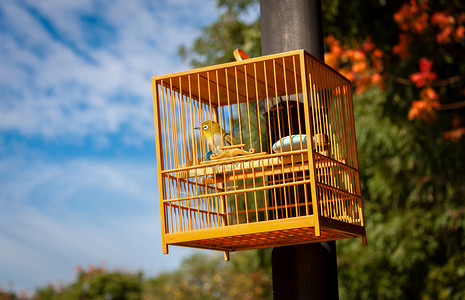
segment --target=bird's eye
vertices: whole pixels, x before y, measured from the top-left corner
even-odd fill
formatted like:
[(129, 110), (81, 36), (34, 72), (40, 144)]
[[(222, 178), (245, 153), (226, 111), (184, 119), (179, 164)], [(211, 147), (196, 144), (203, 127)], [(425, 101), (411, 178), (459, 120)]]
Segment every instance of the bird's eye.
[(203, 125), (203, 130), (208, 130), (208, 125)]

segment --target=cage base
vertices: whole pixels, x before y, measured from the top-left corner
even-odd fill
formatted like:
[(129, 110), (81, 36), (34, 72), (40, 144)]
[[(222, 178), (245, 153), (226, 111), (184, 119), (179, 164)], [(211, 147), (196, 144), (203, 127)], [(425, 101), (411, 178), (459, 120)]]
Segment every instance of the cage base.
[(180, 246), (221, 251), (230, 252), (254, 249), (275, 247), (310, 243), (344, 239), (361, 238), (364, 245), (366, 245), (366, 233), (364, 227), (320, 216), (319, 220), (320, 232), (319, 236), (315, 235), (314, 216), (299, 217), (288, 219), (275, 220), (255, 223), (242, 224), (183, 232), (165, 234), (164, 244), (171, 246)]

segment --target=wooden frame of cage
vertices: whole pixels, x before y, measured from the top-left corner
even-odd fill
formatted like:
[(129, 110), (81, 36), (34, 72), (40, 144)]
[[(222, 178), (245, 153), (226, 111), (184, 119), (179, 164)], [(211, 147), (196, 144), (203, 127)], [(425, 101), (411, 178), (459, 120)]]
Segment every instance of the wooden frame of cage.
[[(304, 50), (289, 52), (208, 67), (152, 78), (156, 143), (163, 253), (168, 253), (168, 245), (184, 246), (224, 251), (234, 251), (360, 237), (365, 245), (366, 237), (358, 169), (350, 82), (328, 66)], [(241, 105), (246, 105), (250, 147), (253, 143), (250, 124), (252, 103), (256, 103), (258, 133), (260, 126), (259, 101), (268, 102), (268, 117), (274, 113), (269, 101), (274, 102), (279, 125), (279, 116), (285, 103), (288, 123), (292, 118), (288, 113), (292, 96), (296, 104), (299, 122), (299, 142), (284, 153), (282, 143), (280, 153), (271, 153), (271, 143), (267, 152), (259, 151), (253, 154), (200, 162), (208, 149), (204, 140), (196, 136), (192, 128), (206, 119), (221, 121), (232, 129), (232, 116), (237, 113), (241, 143), (247, 132), (241, 132)], [(274, 202), (268, 207), (266, 196), (277, 198), (276, 191), (286, 196), (286, 190), (299, 190), (299, 201)], [(249, 192), (255, 195), (255, 207), (247, 207)], [(261, 193), (265, 199), (260, 207), (257, 203), (257, 193)], [(323, 133), (329, 141), (318, 142)], [(307, 135), (317, 139), (302, 140)], [(260, 133), (260, 151), (263, 146)], [(192, 154), (193, 163), (187, 158)], [(237, 112), (230, 108), (235, 105)]]

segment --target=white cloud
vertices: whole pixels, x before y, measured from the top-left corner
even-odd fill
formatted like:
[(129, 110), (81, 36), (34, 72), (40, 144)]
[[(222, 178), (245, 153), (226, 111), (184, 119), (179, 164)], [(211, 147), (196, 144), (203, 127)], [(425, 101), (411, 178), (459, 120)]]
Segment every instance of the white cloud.
[[(0, 53), (3, 58), (0, 63), (0, 84), (6, 91), (0, 104), (0, 131), (14, 131), (26, 136), (44, 137), (50, 139), (73, 136), (78, 139), (107, 133), (138, 134), (130, 139), (151, 139), (153, 126), (150, 76), (173, 72), (189, 68), (175, 56), (179, 44), (190, 43), (200, 32), (200, 25), (216, 17), (213, 1), (206, 1), (200, 4), (195, 1), (129, 1), (121, 0), (98, 4), (92, 1), (30, 1), (26, 6), (20, 2), (1, 2), (0, 7), (4, 12), (7, 29), (2, 31)], [(83, 14), (100, 16), (101, 22), (94, 25), (96, 31), (103, 26), (112, 27), (114, 37), (101, 47), (87, 42), (85, 36), (90, 34), (83, 28)], [(49, 28), (44, 27), (43, 22), (49, 23)], [(114, 100), (122, 96), (124, 101)], [(121, 128), (129, 129), (128, 133)]]
[[(78, 263), (86, 267), (88, 263), (98, 264), (103, 261), (108, 268), (122, 267), (132, 270), (143, 270), (147, 275), (152, 276), (161, 271), (176, 267), (181, 257), (193, 251), (189, 249), (174, 249), (170, 255), (163, 256), (161, 250), (160, 224), (158, 210), (158, 201), (154, 167), (140, 161), (121, 162), (117, 163), (94, 160), (80, 159), (58, 164), (35, 163), (31, 165), (23, 162), (3, 162), (0, 166), (0, 264), (1, 270), (0, 283), (14, 282), (16, 288), (33, 288), (37, 285), (43, 286), (50, 281), (61, 279), (70, 282), (74, 277), (74, 268)], [(5, 174), (6, 170), (12, 174)]]
[[(136, 270), (141, 269), (149, 275), (177, 266), (180, 258), (193, 250), (173, 247), (167, 257), (161, 254), (160, 222), (158, 214), (158, 206), (155, 157), (127, 158), (123, 148), (119, 158), (87, 158), (83, 156), (95, 149), (110, 147), (114, 138), (126, 146), (137, 147), (154, 139), (150, 76), (179, 71), (190, 68), (175, 55), (180, 43), (189, 44), (200, 32), (200, 27), (216, 19), (215, 1), (192, 1), (188, 0), (164, 1), (140, 0), (136, 1), (46, 0), (26, 0), (22, 1), (0, 1), (0, 271), (0, 286), (5, 287), (11, 279), (16, 288), (33, 288), (58, 279), (73, 280), (75, 265), (97, 264), (103, 261), (107, 267), (122, 267)], [(97, 17), (99, 21), (89, 29), (82, 20), (83, 15)], [(104, 32), (92, 43), (93, 31)], [(63, 147), (77, 152), (67, 156)], [(88, 141), (92, 143), (92, 150), (86, 149)], [(60, 154), (59, 160), (53, 160), (56, 153)]]

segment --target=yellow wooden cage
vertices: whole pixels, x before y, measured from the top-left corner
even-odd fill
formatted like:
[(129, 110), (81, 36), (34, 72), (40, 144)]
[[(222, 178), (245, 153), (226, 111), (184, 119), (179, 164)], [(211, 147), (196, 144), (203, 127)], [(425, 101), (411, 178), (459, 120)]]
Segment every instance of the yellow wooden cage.
[[(303, 49), (279, 54), (241, 60), (152, 78), (153, 98), (163, 252), (168, 254), (168, 245), (184, 246), (224, 251), (227, 260), (231, 251), (235, 251), (361, 237), (365, 246), (366, 238), (358, 166), (352, 101), (351, 82)], [(215, 136), (221, 138), (214, 138), (206, 134), (209, 126)], [(222, 129), (213, 130), (217, 123)], [(234, 141), (227, 139), (229, 133)]]

